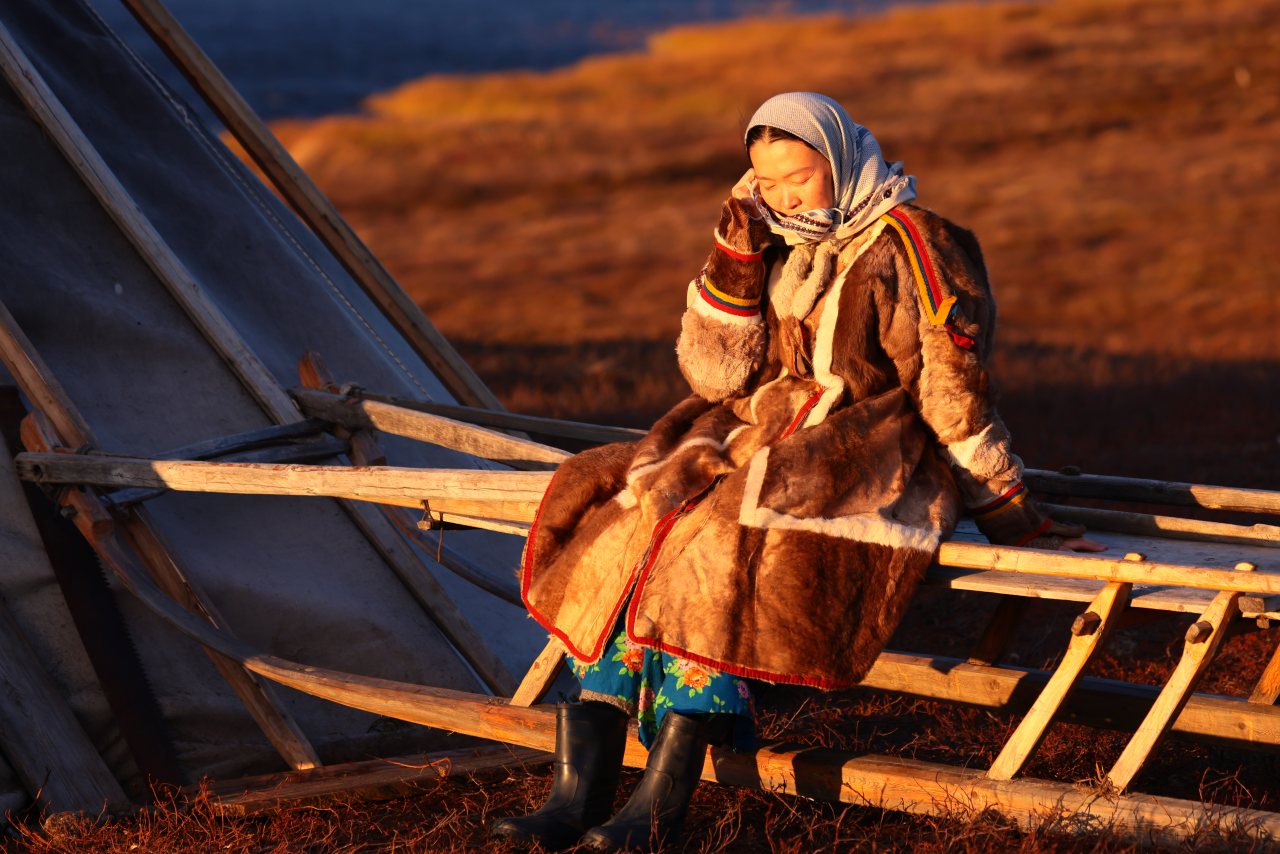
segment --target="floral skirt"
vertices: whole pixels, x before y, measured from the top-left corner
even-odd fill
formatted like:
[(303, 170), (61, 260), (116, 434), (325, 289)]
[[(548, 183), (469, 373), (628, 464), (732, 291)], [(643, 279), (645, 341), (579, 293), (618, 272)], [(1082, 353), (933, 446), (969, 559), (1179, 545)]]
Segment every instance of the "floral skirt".
[(666, 712), (673, 711), (683, 714), (733, 714), (727, 745), (738, 751), (752, 750), (754, 745), (753, 705), (750, 691), (746, 680), (685, 659), (648, 649), (630, 641), (621, 627), (596, 664), (581, 664), (569, 655), (568, 661), (581, 685), (581, 700), (605, 702), (620, 708), (638, 719), (640, 741), (647, 748), (651, 746)]

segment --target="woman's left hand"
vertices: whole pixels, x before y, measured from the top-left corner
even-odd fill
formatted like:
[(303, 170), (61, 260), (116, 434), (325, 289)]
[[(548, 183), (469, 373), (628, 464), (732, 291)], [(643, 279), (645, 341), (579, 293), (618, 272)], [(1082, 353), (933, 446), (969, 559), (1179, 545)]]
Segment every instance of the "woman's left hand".
[(1082, 537), (1066, 538), (1058, 548), (1061, 551), (1088, 552), (1100, 552), (1107, 549), (1107, 545)]

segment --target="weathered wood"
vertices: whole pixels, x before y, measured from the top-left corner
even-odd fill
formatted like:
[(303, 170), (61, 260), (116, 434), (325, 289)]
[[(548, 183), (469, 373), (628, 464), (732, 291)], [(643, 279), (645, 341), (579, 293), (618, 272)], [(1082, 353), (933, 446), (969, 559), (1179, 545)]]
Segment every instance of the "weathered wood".
[(461, 552), (446, 542), (441, 542), (439, 531), (423, 531), (416, 528), (416, 522), (407, 518), (408, 511), (398, 508), (386, 508), (387, 512), (398, 514), (393, 521), (400, 528), (411, 527), (420, 538), (426, 551), (437, 559), (439, 564), (462, 579), (500, 599), (518, 607), (525, 607), (513, 582), (504, 583), (491, 577), (476, 565)]
[[(207, 650), (212, 663), (233, 690), (269, 741), (290, 767), (301, 770), (317, 767), (321, 762), (297, 723), (285, 712), (269, 687), (261, 683), (232, 660), (211, 650)], [(208, 598), (190, 580), (178, 565), (142, 510), (136, 507), (121, 519), (120, 529), (141, 559), (151, 579), (169, 596), (190, 612), (201, 617), (217, 628), (225, 628), (227, 623)], [(102, 539), (114, 537), (116, 524), (99, 498), (83, 490), (72, 490), (60, 497), (60, 506), (74, 509), (77, 526), (95, 548)], [(52, 450), (57, 442), (51, 423), (36, 411), (23, 420), (21, 431), (25, 446), (46, 451)]]
[(1200, 507), (1213, 509), (1280, 514), (1280, 492), (1133, 478), (1084, 474), (1068, 475), (1041, 470), (1027, 469), (1024, 473), (1025, 483), (1035, 492), (1048, 494)]
[(209, 439), (156, 454), (157, 459), (214, 459), (248, 452), (274, 445), (319, 437), (326, 429), (326, 423), (319, 419), (306, 419)]
[(15, 463), (21, 477), (35, 482), (84, 484), (100, 486), (162, 487), (177, 491), (333, 497), (419, 508), (427, 501), (432, 512), (514, 521), (532, 521), (552, 473), (434, 469), (257, 464), (30, 453), (18, 455)]
[[(219, 462), (247, 462), (263, 464), (298, 463), (314, 462), (338, 456), (348, 451), (349, 443), (343, 439), (327, 436), (316, 440), (292, 443), (242, 452), (219, 455)], [(102, 496), (104, 503), (113, 508), (124, 508), (146, 502), (169, 493), (167, 489), (139, 489), (118, 490)]]
[(350, 394), (367, 400), (385, 403), (408, 409), (434, 414), (458, 421), (504, 429), (509, 429), (599, 444), (637, 441), (647, 433), (643, 430), (609, 426), (461, 406), (421, 401), (396, 396), (380, 394), (363, 389), (353, 389)]
[(1258, 545), (1280, 549), (1280, 526), (1259, 523), (1248, 526), (1152, 514), (1044, 503), (1042, 508), (1056, 520), (1081, 523), (1092, 529), (1166, 538)]
[(206, 101), (291, 206), (312, 229), (423, 360), (434, 370), (445, 386), (460, 401), (493, 409), (502, 409), (500, 403), (381, 265), (343, 218), (180, 25), (157, 0), (125, 0), (125, 4)]
[(1201, 619), (1211, 625), (1211, 635), (1197, 643), (1186, 642), (1182, 656), (1152, 708), (1107, 775), (1107, 780), (1119, 791), (1126, 790), (1172, 722), (1189, 699), (1196, 683), (1218, 648), (1225, 632), (1223, 627), (1235, 616), (1238, 593), (1224, 592), (1219, 594)]
[(1277, 647), (1255, 686), (1248, 699), (1250, 703), (1273, 706), (1280, 697), (1280, 647)]
[(995, 664), (1007, 648), (1017, 628), (1026, 606), (1026, 600), (1020, 597), (1001, 596), (995, 610), (968, 658), (969, 664), (982, 665)]
[(531, 706), (541, 701), (564, 667), (566, 650), (563, 644), (558, 639), (552, 638), (534, 661), (511, 699), (511, 705), (522, 707)]
[[(365, 530), (393, 571), (463, 659), (470, 665), (488, 689), (496, 695), (505, 696), (513, 690), (516, 681), (505, 665), (457, 606), (414, 551), (405, 541), (397, 523), (401, 509), (394, 507), (376, 508), (354, 503), (349, 510), (352, 516)], [(368, 430), (343, 428), (351, 440), (350, 459), (357, 466), (371, 466), (373, 459), (386, 461), (381, 446)], [(299, 377), (305, 386), (317, 388), (331, 385), (332, 378), (320, 354), (308, 351), (298, 362)]]
[[(925, 812), (965, 807), (994, 808), (1024, 820), (1040, 820), (1045, 813), (1086, 812), (1111, 822), (1114, 831), (1137, 834), (1149, 841), (1171, 841), (1196, 831), (1196, 822), (1207, 818), (1203, 804), (1144, 796), (1100, 796), (1072, 785), (1030, 780), (1011, 782), (987, 780), (981, 772), (893, 758), (833, 754), (829, 751), (802, 751), (803, 756), (775, 748), (748, 755), (717, 751), (703, 776), (722, 782), (853, 803), (873, 803), (885, 808)], [(177, 608), (117, 550), (106, 549), (102, 556), (125, 585), (158, 615), (198, 641), (240, 661), (255, 672), (315, 696), (398, 719), (543, 750), (554, 749), (554, 717), (549, 708), (516, 708), (499, 699), (357, 676), (302, 665), (259, 653)], [(1280, 840), (1280, 815), (1258, 811), (1234, 812), (1213, 806), (1213, 821), (1241, 822), (1240, 826), (1271, 840)], [(633, 737), (629, 739), (625, 762), (641, 766), (648, 755)]]
[[(1007, 666), (975, 666), (957, 658), (886, 651), (881, 654), (859, 687), (973, 706), (1004, 714), (1026, 713), (1052, 676), (1042, 670)], [(1194, 693), (1171, 727), (1180, 735), (1213, 744), (1280, 752), (1280, 707), (1247, 703), (1243, 698)], [(1085, 676), (1069, 696), (1058, 715), (1064, 721), (1132, 732), (1138, 727), (1159, 695), (1159, 687)]]
[[(6, 606), (0, 601), (0, 746), (19, 780), (41, 809), (56, 812), (83, 812), (94, 816), (103, 809), (125, 808), (129, 800), (77, 720), (60, 689), (43, 667)], [(0, 526), (0, 543), (8, 569), (29, 565), (42, 566), (41, 576), (53, 576), (24, 496), (11, 466), (9, 448), (0, 436), (0, 507), (7, 508)]]
[(1054, 717), (1081, 679), (1085, 667), (1102, 644), (1124, 609), (1131, 587), (1125, 583), (1109, 583), (1090, 604), (1086, 612), (1100, 617), (1100, 623), (1093, 632), (1073, 634), (1063, 657), (1047, 685), (1006, 743), (988, 771), (987, 776), (994, 780), (1009, 780), (1019, 773), (1043, 739)]
[(4, 304), (0, 301), (0, 357), (11, 375), (36, 410), (44, 412), (51, 421), (58, 435), (73, 449), (91, 444), (93, 433), (70, 401), (69, 397)]
[(388, 404), (311, 389), (292, 389), (290, 393), (304, 413), (338, 424), (351, 430), (375, 430), (437, 445), (479, 457), (497, 461), (518, 469), (548, 470), (568, 458), (570, 454), (559, 449), (478, 426), (431, 414)]
[(217, 813), (240, 816), (251, 815), (280, 808), (324, 803), (331, 800), (352, 801), (369, 801), (403, 797), (429, 789), (429, 785), (447, 777), (492, 769), (534, 765), (550, 761), (550, 754), (536, 749), (503, 746), (450, 750), (412, 756), (360, 761), (328, 766), (308, 771), (268, 774), (225, 781), (211, 781), (186, 790), (190, 796), (208, 795)]
[(991, 570), (1023, 573), (1027, 575), (1128, 582), (1139, 585), (1158, 585), (1232, 591), (1275, 595), (1280, 593), (1280, 573), (1241, 573), (1233, 570), (1157, 563), (1141, 563), (1079, 553), (1054, 552), (952, 541), (941, 544), (937, 561), (940, 565), (966, 569)]
[(246, 380), (246, 386), (267, 411), (282, 414), (281, 420), (297, 420), (297, 413), (290, 398), (275, 385), (267, 368), (240, 339), (225, 316), (205, 295), (186, 266), (163, 239), (107, 165), (19, 46), (7, 28), (0, 24), (0, 65), (6, 78), (37, 122), (52, 139), (72, 167), (139, 254), (231, 368)]

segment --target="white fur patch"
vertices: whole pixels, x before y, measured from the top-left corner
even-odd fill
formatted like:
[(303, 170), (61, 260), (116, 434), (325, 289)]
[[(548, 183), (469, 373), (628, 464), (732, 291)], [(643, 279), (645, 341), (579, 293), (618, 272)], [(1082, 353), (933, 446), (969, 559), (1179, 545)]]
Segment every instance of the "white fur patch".
[(628, 486), (615, 495), (613, 500), (623, 509), (630, 509), (638, 504), (638, 499)]
[(872, 246), (885, 227), (884, 223), (878, 221), (857, 237), (856, 242), (842, 256), (843, 268), (836, 278), (826, 299), (815, 337), (813, 360), (814, 379), (825, 389), (822, 396), (809, 413), (804, 424), (806, 428), (823, 422), (844, 391), (844, 381), (833, 372), (834, 341), (839, 323), (839, 302), (847, 276), (863, 253)]
[(801, 518), (777, 512), (759, 505), (770, 449), (766, 447), (757, 452), (750, 460), (738, 524), (753, 528), (804, 531), (849, 540), (880, 545), (896, 549), (909, 549), (930, 554), (936, 550), (941, 539), (940, 532), (920, 529), (887, 519), (877, 512), (830, 518), (822, 517)]
[(972, 470), (979, 454), (988, 454), (995, 450), (996, 443), (993, 436), (995, 424), (988, 424), (983, 430), (967, 439), (947, 445), (946, 450), (952, 462), (967, 471)]

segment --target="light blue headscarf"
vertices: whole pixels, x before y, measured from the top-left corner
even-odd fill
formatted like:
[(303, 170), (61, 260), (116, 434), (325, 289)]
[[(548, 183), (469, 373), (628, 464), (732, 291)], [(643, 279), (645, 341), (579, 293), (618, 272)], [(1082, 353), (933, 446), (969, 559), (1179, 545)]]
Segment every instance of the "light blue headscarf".
[(751, 188), (758, 207), (773, 232), (781, 236), (790, 244), (806, 243), (850, 237), (869, 225), (893, 207), (916, 198), (914, 176), (905, 175), (902, 162), (886, 163), (876, 139), (866, 128), (854, 122), (842, 106), (828, 96), (809, 92), (794, 92), (776, 95), (762, 104), (751, 118), (747, 131), (757, 126), (775, 127), (793, 134), (826, 156), (831, 165), (835, 206), (788, 216), (775, 212), (762, 202), (756, 184)]

